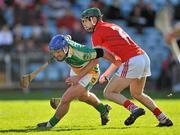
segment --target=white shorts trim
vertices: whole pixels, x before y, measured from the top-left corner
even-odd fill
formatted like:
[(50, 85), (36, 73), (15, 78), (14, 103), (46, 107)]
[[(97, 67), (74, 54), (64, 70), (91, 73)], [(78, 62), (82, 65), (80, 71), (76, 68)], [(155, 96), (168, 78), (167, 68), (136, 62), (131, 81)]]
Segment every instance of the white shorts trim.
[(123, 78), (136, 78), (140, 79), (142, 77), (151, 76), (150, 65), (150, 60), (147, 54), (145, 53), (146, 54), (139, 55), (131, 58), (127, 61), (123, 63), (122, 64), (118, 69), (116, 73), (114, 74), (116, 75)]

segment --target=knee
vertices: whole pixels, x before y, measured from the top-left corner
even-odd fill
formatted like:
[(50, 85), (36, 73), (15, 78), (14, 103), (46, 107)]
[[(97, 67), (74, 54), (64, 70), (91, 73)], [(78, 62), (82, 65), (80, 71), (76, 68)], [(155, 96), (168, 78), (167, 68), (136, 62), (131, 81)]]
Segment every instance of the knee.
[(83, 102), (84, 101), (86, 100), (86, 96), (81, 96), (77, 98), (79, 99), (78, 100)]
[(103, 94), (106, 99), (110, 99), (111, 92), (107, 90), (105, 90)]
[(78, 98), (79, 101), (85, 102), (89, 97), (89, 92), (84, 92), (86, 93), (82, 93)]
[(142, 97), (142, 93), (139, 93), (133, 92), (132, 91), (131, 96), (137, 100), (138, 100)]

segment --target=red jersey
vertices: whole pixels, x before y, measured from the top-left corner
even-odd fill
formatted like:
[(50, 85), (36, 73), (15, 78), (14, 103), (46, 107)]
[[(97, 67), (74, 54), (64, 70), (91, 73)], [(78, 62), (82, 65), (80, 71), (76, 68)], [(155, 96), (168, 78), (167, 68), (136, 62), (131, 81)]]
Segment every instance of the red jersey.
[(96, 26), (94, 31), (92, 35), (92, 39), (93, 45), (94, 47), (98, 47), (98, 46), (102, 47), (106, 49), (120, 58), (122, 62), (124, 62), (133, 57), (144, 53), (144, 52), (129, 36), (123, 29), (115, 24), (105, 22), (101, 21), (99, 21)]

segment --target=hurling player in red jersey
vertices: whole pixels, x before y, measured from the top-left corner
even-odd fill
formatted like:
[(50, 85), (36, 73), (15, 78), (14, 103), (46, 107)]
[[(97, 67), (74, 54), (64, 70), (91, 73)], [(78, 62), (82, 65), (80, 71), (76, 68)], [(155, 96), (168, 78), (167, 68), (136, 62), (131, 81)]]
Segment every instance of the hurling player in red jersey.
[(149, 58), (145, 52), (145, 51), (140, 48), (129, 36), (122, 28), (115, 24), (110, 23), (102, 21), (102, 16), (101, 11), (97, 8), (89, 8), (82, 12), (81, 17), (81, 21), (83, 26), (85, 30), (92, 33), (92, 37), (93, 47), (97, 47), (104, 48), (113, 54), (122, 64), (118, 68), (112, 63), (107, 70), (103, 73), (99, 80), (100, 84), (106, 81), (106, 77), (109, 77), (111, 73), (118, 69), (106, 87), (104, 91), (104, 95), (107, 99), (112, 101), (120, 105), (122, 105), (131, 112), (130, 116), (124, 121), (125, 125), (130, 125), (134, 123), (137, 118), (145, 114), (145, 110), (142, 108), (140, 108), (127, 98), (120, 93), (130, 85), (130, 92), (133, 98), (134, 98), (140, 102), (145, 106), (156, 116), (159, 121), (159, 126), (172, 126), (173, 124), (171, 120), (164, 114), (150, 97), (143, 92), (146, 81), (146, 77), (151, 75), (150, 66), (150, 62)]

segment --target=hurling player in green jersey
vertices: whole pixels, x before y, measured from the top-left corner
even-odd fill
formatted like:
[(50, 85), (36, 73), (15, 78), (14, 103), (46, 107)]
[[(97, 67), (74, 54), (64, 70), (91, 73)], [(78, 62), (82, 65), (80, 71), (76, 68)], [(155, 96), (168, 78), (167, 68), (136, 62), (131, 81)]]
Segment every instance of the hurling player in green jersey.
[[(67, 113), (69, 109), (71, 101), (75, 99), (77, 99), (88, 104), (92, 106), (100, 113), (101, 119), (101, 123), (102, 125), (106, 125), (109, 120), (108, 114), (111, 107), (107, 105), (102, 104), (100, 100), (92, 93), (89, 90), (94, 86), (98, 79), (100, 74), (99, 65), (97, 59), (101, 57), (102, 57), (112, 62), (116, 65), (118, 66), (120, 64), (119, 61), (116, 61), (113, 55), (106, 51), (100, 48), (92, 49), (85, 47), (85, 46), (75, 42), (68, 37), (69, 36), (59, 35), (55, 35), (51, 40), (49, 44), (49, 51), (52, 56), (58, 61), (64, 61), (69, 65), (71, 69), (69, 78), (67, 78), (65, 82), (69, 85), (69, 87), (63, 95), (61, 99), (61, 102), (59, 102), (58, 106), (55, 106), (56, 110), (55, 114), (49, 121), (41, 123), (38, 124), (37, 127), (42, 128), (51, 128), (55, 126)], [(75, 81), (71, 81), (72, 77), (74, 79), (75, 77)]]

